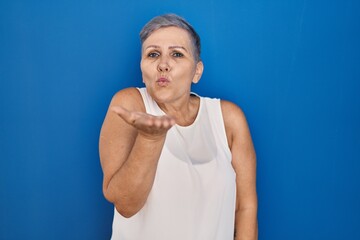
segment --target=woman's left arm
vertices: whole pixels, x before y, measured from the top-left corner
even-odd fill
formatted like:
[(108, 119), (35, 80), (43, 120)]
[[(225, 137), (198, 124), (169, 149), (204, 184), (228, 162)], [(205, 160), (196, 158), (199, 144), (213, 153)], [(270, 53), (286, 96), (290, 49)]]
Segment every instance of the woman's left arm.
[(228, 142), (232, 155), (232, 165), (236, 173), (236, 189), (237, 193), (236, 200), (235, 225), (235, 240), (258, 240), (257, 208), (256, 177), (256, 156), (249, 129), (245, 116), (241, 109), (236, 105), (227, 101), (221, 101), (221, 105)]

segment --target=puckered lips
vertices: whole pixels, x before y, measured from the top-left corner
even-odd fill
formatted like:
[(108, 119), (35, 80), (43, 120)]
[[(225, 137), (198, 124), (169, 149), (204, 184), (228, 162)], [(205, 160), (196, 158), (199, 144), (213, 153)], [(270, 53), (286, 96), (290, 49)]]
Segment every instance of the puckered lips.
[(156, 82), (158, 86), (163, 87), (167, 86), (170, 82), (168, 79), (168, 78), (162, 76), (161, 78), (160, 76)]

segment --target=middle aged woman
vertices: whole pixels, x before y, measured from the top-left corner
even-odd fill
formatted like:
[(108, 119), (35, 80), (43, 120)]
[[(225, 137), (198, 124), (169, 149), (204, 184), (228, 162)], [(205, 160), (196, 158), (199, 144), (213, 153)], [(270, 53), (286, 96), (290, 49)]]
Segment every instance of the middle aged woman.
[(163, 240), (227, 240), (234, 239), (257, 239), (256, 159), (254, 149), (245, 116), (239, 107), (228, 101), (203, 97), (191, 93), (191, 85), (200, 80), (204, 67), (200, 57), (200, 38), (190, 24), (177, 15), (168, 14), (156, 17), (146, 24), (140, 34), (142, 43), (141, 72), (146, 88), (129, 88), (121, 90), (113, 97), (101, 131), (100, 142), (100, 155), (104, 176), (103, 189), (105, 197), (115, 205), (112, 239), (126, 240), (130, 239)]

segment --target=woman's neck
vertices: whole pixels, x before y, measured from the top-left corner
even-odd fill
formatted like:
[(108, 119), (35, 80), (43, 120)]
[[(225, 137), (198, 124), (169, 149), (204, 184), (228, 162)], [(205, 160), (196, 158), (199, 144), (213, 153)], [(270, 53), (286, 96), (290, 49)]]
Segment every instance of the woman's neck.
[(158, 105), (166, 114), (171, 116), (175, 118), (177, 124), (181, 126), (188, 126), (192, 124), (195, 120), (197, 116), (200, 106), (200, 99), (198, 96), (190, 95), (188, 98), (183, 100), (184, 101), (173, 103), (158, 103)]

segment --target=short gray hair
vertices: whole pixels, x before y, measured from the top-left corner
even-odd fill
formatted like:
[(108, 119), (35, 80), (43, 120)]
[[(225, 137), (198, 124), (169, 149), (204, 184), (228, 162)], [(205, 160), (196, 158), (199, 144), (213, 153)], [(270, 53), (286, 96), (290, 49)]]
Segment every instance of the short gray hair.
[(161, 28), (165, 27), (169, 27), (173, 26), (178, 27), (187, 31), (190, 35), (193, 46), (193, 54), (196, 62), (200, 61), (201, 45), (199, 36), (191, 25), (183, 18), (175, 14), (166, 14), (158, 16), (157, 16), (150, 20), (142, 29), (140, 33), (140, 38), (142, 45), (146, 39), (155, 31)]

